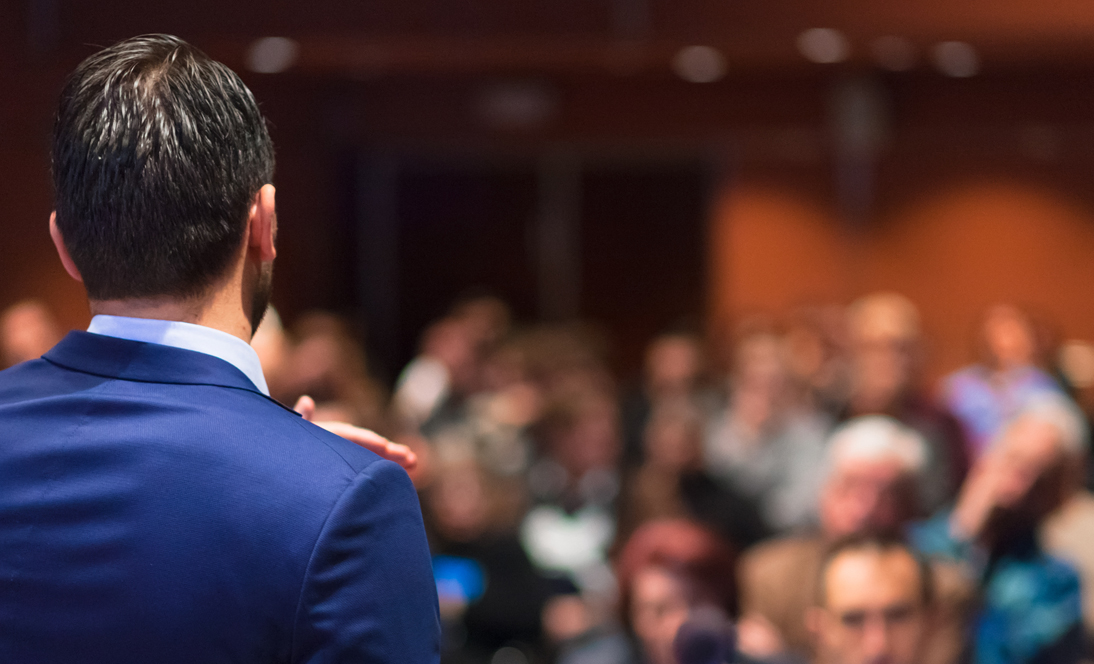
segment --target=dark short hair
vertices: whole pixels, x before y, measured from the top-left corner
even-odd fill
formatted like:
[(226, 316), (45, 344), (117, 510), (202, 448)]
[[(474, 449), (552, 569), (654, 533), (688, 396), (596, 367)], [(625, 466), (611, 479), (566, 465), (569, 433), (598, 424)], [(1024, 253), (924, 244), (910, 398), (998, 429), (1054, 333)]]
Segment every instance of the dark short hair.
[(924, 605), (930, 605), (934, 599), (934, 585), (933, 574), (929, 561), (911, 547), (899, 533), (887, 532), (861, 532), (841, 538), (832, 543), (825, 551), (818, 571), (816, 604), (824, 607), (827, 603), (826, 574), (837, 557), (848, 552), (871, 551), (879, 553), (887, 553), (896, 551), (903, 552), (910, 556), (916, 564), (920, 582), (920, 598)]
[(61, 95), (52, 141), (52, 161), (56, 200), (57, 225), (91, 299), (119, 299), (159, 296), (190, 296), (199, 294), (224, 273), (242, 241), (249, 209), (258, 190), (273, 179), (274, 160), (272, 143), (254, 97), (234, 72), (176, 36), (146, 35), (126, 40), (86, 58), (68, 79)]

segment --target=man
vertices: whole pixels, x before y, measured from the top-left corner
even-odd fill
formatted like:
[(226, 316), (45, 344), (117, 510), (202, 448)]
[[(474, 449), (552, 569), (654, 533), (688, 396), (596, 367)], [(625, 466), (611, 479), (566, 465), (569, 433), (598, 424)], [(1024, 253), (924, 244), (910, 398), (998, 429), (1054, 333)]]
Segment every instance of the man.
[(926, 553), (950, 558), (967, 566), (969, 575), (979, 579), (983, 590), (983, 604), (975, 625), (975, 661), (980, 664), (1049, 662), (1064, 664), (1082, 659), (1082, 615), (1079, 577), (1071, 565), (1044, 552), (1036, 532), (1071, 492), (1066, 477), (1086, 444), (1085, 426), (1076, 408), (1062, 396), (1047, 393), (1031, 400), (976, 463), (953, 509), (945, 511), (911, 531), (917, 548)]
[[(750, 655), (759, 658), (788, 653), (807, 660), (813, 656), (815, 642), (805, 622), (806, 610), (816, 601), (816, 584), (827, 548), (835, 541), (863, 532), (896, 532), (919, 514), (917, 487), (927, 459), (926, 444), (916, 432), (889, 418), (871, 415), (851, 421), (833, 433), (827, 447), (826, 476), (819, 496), (820, 532), (813, 535), (782, 538), (756, 546), (744, 554), (738, 568), (741, 595), (740, 648)], [(941, 664), (955, 661), (960, 652), (965, 620), (972, 589), (953, 566), (940, 564), (932, 566), (933, 581), (939, 590), (939, 608), (948, 629), (937, 631), (922, 661)]]
[(929, 514), (952, 500), (967, 471), (964, 436), (957, 420), (928, 397), (920, 385), (924, 355), (919, 313), (911, 301), (897, 293), (875, 293), (861, 298), (850, 305), (847, 312), (847, 323), (850, 346), (851, 372), (850, 391), (840, 419), (873, 414), (889, 415), (917, 432), (927, 445), (926, 467), (920, 477), (919, 497), (922, 506)]
[(267, 396), (258, 358), (248, 344), (268, 301), (276, 231), (272, 147), (256, 102), (236, 75), (178, 38), (154, 35), (128, 40), (94, 55), (77, 68), (62, 92), (53, 138), (53, 170), (57, 199), (49, 229), (67, 273), (85, 284), (93, 319), (88, 332), (72, 332), (44, 356), (0, 374), (0, 662), (436, 662), (439, 655), (435, 588), (417, 500), (408, 476), (399, 466), (309, 423)]
[(817, 605), (809, 609), (807, 621), (816, 641), (817, 664), (912, 664), (921, 661), (920, 656), (928, 637), (932, 599), (932, 582), (930, 568), (899, 539), (873, 535), (858, 535), (839, 541), (830, 548), (822, 562), (818, 579)]

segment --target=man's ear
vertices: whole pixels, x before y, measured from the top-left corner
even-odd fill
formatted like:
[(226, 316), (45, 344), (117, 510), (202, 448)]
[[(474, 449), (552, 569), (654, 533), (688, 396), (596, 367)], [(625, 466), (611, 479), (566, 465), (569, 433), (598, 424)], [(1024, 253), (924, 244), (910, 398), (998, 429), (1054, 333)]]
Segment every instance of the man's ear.
[(256, 195), (249, 214), (248, 248), (257, 252), (261, 262), (269, 262), (274, 260), (276, 256), (276, 250), (275, 243), (277, 231), (275, 196), (275, 187), (271, 184), (265, 184)]
[(82, 283), (83, 280), (65, 245), (60, 231), (56, 224), (56, 210), (51, 213), (49, 224), (50, 235), (63, 266), (66, 272), (75, 280)]

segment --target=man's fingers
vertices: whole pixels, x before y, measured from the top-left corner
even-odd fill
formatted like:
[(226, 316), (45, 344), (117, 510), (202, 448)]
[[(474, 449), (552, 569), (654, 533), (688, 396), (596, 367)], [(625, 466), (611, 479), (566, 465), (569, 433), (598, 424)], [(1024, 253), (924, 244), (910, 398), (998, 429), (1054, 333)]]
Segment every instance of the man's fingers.
[(391, 441), (372, 431), (341, 422), (315, 422), (319, 426), (369, 450), (388, 460), (395, 462), (407, 470), (411, 470), (417, 466), (417, 455), (408, 447)]
[(316, 405), (313, 399), (309, 396), (303, 394), (298, 400), (294, 406), (294, 410), (302, 416), (306, 421), (313, 421)]

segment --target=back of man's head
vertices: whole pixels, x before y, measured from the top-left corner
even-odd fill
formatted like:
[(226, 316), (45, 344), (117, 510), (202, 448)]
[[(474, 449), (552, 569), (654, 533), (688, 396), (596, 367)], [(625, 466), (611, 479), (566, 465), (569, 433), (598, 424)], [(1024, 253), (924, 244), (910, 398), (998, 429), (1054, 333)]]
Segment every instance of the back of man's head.
[(56, 224), (92, 300), (114, 300), (163, 296), (184, 297), (199, 295), (225, 272), (241, 244), (250, 207), (258, 190), (273, 179), (274, 156), (265, 122), (250, 91), (232, 71), (175, 36), (149, 35), (123, 41), (88, 58), (73, 72), (62, 93), (54, 129), (52, 155), (56, 202)]

